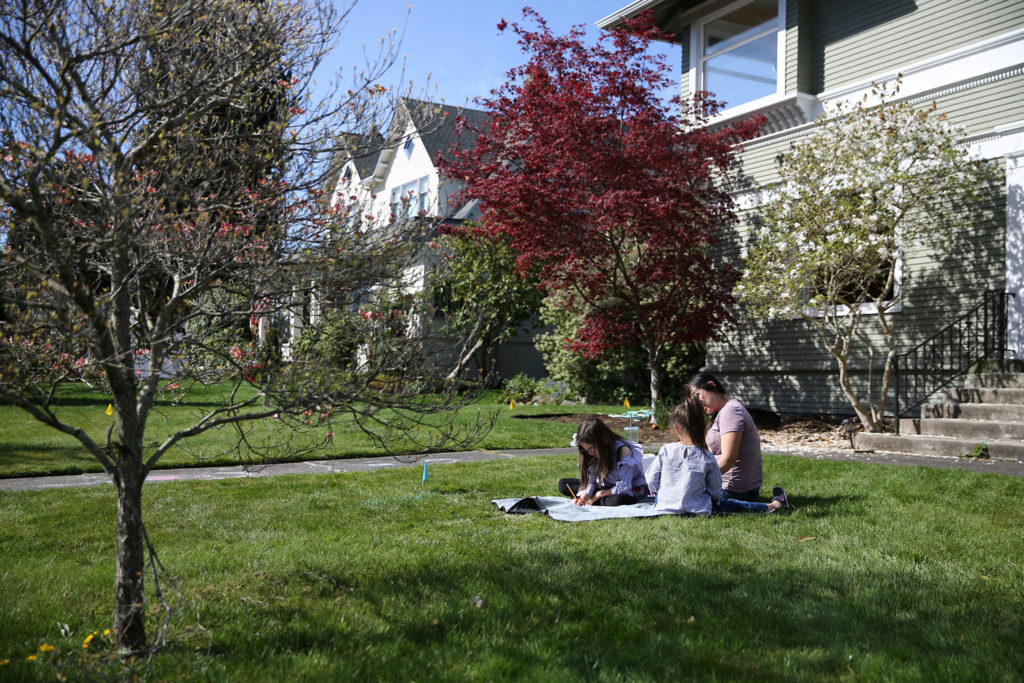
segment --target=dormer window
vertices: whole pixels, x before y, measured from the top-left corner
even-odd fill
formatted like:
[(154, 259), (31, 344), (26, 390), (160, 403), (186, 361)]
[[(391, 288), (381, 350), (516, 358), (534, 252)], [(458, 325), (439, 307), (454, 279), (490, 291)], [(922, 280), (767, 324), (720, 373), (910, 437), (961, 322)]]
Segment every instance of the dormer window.
[(727, 109), (782, 92), (779, 43), (782, 25), (779, 9), (780, 0), (755, 0), (733, 4), (696, 25), (697, 39), (694, 43), (699, 49), (696, 61), (696, 90), (704, 90), (714, 93), (716, 100), (725, 104)]
[(404, 143), (403, 149), (407, 157), (410, 158), (415, 148), (415, 142), (411, 137)]

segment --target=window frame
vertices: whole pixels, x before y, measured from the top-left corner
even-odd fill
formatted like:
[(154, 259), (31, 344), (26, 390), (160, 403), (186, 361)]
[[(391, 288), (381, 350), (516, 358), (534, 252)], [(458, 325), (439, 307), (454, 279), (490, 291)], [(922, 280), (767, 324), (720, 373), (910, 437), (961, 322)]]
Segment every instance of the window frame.
[[(895, 271), (891, 298), (881, 301), (885, 313), (902, 313), (903, 276), (904, 256), (902, 252), (895, 258)], [(878, 314), (878, 304), (873, 301), (857, 304), (858, 312), (862, 315)], [(809, 307), (803, 310), (808, 317), (825, 318), (826, 314), (823, 309), (815, 307)], [(840, 305), (835, 307), (835, 315), (840, 316), (848, 316), (851, 312), (850, 306)]]
[(429, 215), (430, 203), (430, 175), (425, 175), (396, 186), (391, 189), (390, 208), (392, 220), (403, 220), (420, 216)]
[(786, 0), (777, 0), (777, 10), (774, 22), (768, 22), (724, 41), (725, 47), (717, 46), (708, 54), (705, 47), (706, 26), (746, 5), (752, 4), (755, 0), (737, 0), (692, 23), (691, 28), (691, 60), (689, 77), (691, 93), (706, 90), (705, 67), (707, 61), (762, 38), (773, 33), (776, 37), (776, 87), (774, 92), (748, 101), (728, 104), (719, 115), (743, 109), (755, 109), (767, 103), (778, 99), (785, 94), (786, 80)]

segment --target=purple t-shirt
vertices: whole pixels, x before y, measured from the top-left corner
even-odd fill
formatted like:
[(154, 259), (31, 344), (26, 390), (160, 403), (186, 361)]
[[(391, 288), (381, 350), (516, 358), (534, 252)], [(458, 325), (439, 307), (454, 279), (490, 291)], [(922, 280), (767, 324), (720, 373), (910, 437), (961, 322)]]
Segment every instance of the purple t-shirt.
[(722, 475), (722, 486), (725, 490), (741, 493), (760, 488), (763, 482), (762, 471), (762, 460), (759, 434), (751, 416), (741, 403), (735, 399), (730, 399), (717, 414), (706, 435), (707, 446), (715, 456), (722, 454), (721, 435), (730, 432), (738, 432), (742, 433), (738, 456), (733, 467)]

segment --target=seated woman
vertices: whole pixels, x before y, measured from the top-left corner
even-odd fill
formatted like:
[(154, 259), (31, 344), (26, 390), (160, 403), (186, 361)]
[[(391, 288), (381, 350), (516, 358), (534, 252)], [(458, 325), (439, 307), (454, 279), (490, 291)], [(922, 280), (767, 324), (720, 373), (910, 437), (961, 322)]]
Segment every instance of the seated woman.
[(760, 512), (765, 513), (789, 507), (787, 495), (781, 488), (776, 488), (775, 496), (769, 504), (724, 498), (721, 486), (722, 476), (715, 459), (707, 449), (705, 442), (705, 421), (701, 405), (696, 397), (688, 396), (672, 413), (672, 427), (678, 442), (663, 445), (647, 472), (650, 489), (657, 495), (656, 509), (670, 513), (707, 516), (711, 514)]
[(576, 505), (599, 505), (606, 506), (631, 505), (650, 494), (643, 472), (641, 447), (612, 432), (599, 418), (588, 418), (581, 423), (572, 441), (579, 451), (579, 478), (565, 478), (558, 481), (558, 489), (562, 494), (574, 496)]
[(723, 492), (726, 497), (744, 501), (756, 501), (763, 482), (762, 459), (759, 433), (750, 414), (740, 402), (727, 394), (724, 385), (715, 376), (708, 373), (697, 373), (687, 385), (692, 395), (699, 400), (707, 414), (715, 416), (706, 433), (706, 444), (715, 457), (722, 475)]

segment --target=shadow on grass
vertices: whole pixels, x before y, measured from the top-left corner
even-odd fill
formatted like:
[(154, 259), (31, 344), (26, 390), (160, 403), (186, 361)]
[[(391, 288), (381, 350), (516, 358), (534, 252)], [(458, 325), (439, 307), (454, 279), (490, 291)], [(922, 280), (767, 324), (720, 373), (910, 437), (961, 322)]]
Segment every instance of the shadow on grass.
[[(543, 678), (553, 674), (593, 678), (657, 680), (680, 675), (733, 679), (808, 678), (877, 674), (892, 678), (1001, 677), (1023, 670), (1018, 605), (995, 606), (979, 598), (981, 590), (934, 579), (906, 566), (887, 571), (876, 566), (774, 566), (771, 547), (749, 553), (739, 549), (725, 564), (682, 547), (666, 548), (660, 557), (644, 561), (610, 546), (596, 547), (560, 533), (562, 548), (490, 546), (488, 554), (417, 553), (414, 563), (395, 571), (353, 572), (341, 562), (334, 566), (299, 565), (303, 568), (253, 587), (266, 610), (262, 627), (242, 644), (230, 636), (216, 654), (229, 659), (257, 657), (266, 652), (329, 653), (345, 660), (346, 673), (396, 678), (456, 675), (469, 669), (477, 676)], [(682, 535), (707, 522), (689, 520)], [(651, 520), (640, 520), (638, 525), (665, 532)], [(280, 599), (281, 593), (317, 599)]]
[(51, 444), (31, 444), (12, 442), (5, 442), (0, 447), (0, 470), (5, 471), (0, 477), (40, 476), (40, 468), (45, 467), (47, 475), (79, 474), (90, 471), (102, 471), (102, 468), (93, 456), (80, 447), (56, 447)]

